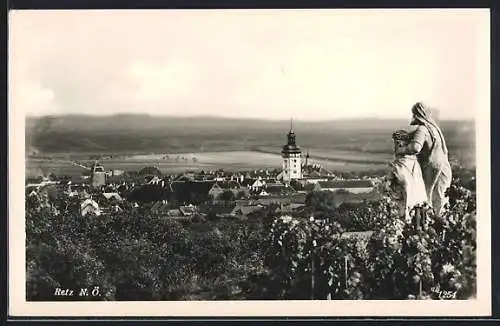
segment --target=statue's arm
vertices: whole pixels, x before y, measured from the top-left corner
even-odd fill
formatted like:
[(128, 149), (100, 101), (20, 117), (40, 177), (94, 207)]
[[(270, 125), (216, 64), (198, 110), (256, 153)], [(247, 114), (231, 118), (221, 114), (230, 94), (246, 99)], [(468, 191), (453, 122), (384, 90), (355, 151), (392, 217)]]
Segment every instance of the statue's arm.
[(427, 131), (425, 127), (423, 126), (419, 126), (414, 133), (412, 138), (409, 143), (406, 147), (406, 153), (412, 155), (419, 153), (422, 149), (424, 144), (427, 137)]
[(412, 155), (419, 153), (422, 150), (423, 144), (417, 143), (418, 142), (413, 142), (409, 144), (408, 145), (406, 148), (406, 153)]

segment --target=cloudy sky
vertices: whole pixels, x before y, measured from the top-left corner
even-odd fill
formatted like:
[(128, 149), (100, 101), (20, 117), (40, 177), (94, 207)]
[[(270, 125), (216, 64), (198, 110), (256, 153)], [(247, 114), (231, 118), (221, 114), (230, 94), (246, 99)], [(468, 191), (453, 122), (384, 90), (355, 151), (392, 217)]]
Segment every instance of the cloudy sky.
[(482, 90), (489, 85), (489, 12), (484, 10), (386, 11), (335, 10), (279, 11), (15, 11), (10, 13), (10, 109), (21, 110), (29, 115), (80, 113), (90, 114), (143, 113), (169, 115), (208, 115), (281, 119), (291, 117), (310, 120), (361, 117), (408, 117), (411, 106), (415, 101), (423, 101), (439, 110), (442, 118), (473, 118), (479, 108)]

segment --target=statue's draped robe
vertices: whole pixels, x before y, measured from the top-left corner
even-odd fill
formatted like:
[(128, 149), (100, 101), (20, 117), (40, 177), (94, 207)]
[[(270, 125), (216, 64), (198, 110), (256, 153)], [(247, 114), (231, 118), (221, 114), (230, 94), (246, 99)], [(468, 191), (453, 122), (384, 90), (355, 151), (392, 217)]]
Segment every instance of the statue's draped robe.
[(422, 204), (427, 201), (427, 196), (421, 168), (415, 155), (398, 155), (391, 165), (391, 169), (390, 178), (393, 190), (397, 200), (400, 204), (401, 214), (405, 216), (408, 221), (409, 217), (410, 210), (416, 205)]
[[(417, 155), (418, 161), (420, 164), (425, 185), (428, 201), (433, 208), (436, 214), (440, 214), (444, 206), (447, 202), (447, 198), (445, 194), (446, 190), (450, 187), (452, 179), (451, 167), (448, 158), (446, 146), (442, 137), (433, 136), (431, 130), (432, 126), (421, 125), (411, 134), (412, 142), (419, 144), (422, 148)], [(441, 131), (432, 130), (436, 134)]]

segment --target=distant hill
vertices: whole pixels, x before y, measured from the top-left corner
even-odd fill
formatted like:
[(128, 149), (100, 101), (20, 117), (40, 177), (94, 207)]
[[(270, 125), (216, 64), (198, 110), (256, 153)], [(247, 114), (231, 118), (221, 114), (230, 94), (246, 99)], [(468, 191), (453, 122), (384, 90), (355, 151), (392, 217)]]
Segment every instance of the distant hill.
[[(281, 121), (250, 119), (235, 119), (204, 116), (194, 117), (181, 117), (122, 114), (106, 116), (72, 115), (37, 117), (27, 117), (26, 122), (26, 136), (27, 146), (33, 152), (50, 153), (89, 152), (110, 153), (133, 152), (139, 153), (166, 152), (213, 151), (264, 148), (279, 148), (284, 144), (291, 121)], [(299, 145), (305, 148), (315, 148), (372, 151), (392, 151), (390, 135), (393, 130), (408, 127), (408, 120), (358, 119), (343, 119), (317, 122), (303, 121), (294, 121), (294, 127)], [(474, 145), (474, 123), (470, 121), (441, 121), (441, 126), (448, 139), (450, 149), (455, 148), (469, 148)]]
[[(54, 131), (93, 131), (97, 132), (108, 131), (116, 131), (129, 132), (135, 130), (160, 130), (168, 128), (183, 130), (187, 128), (195, 130), (202, 129), (202, 130), (218, 128), (233, 130), (242, 128), (249, 129), (270, 129), (289, 130), (290, 120), (241, 119), (204, 116), (190, 117), (158, 116), (135, 114), (121, 114), (119, 115), (98, 116), (84, 115), (71, 115), (32, 117), (26, 118), (26, 125), (29, 130), (40, 130), (50, 129)], [(301, 130), (316, 129), (340, 129), (344, 130), (355, 129), (384, 129), (396, 127), (408, 124), (407, 120), (356, 119), (355, 119), (344, 119), (315, 122), (305, 121), (294, 121), (294, 127)]]

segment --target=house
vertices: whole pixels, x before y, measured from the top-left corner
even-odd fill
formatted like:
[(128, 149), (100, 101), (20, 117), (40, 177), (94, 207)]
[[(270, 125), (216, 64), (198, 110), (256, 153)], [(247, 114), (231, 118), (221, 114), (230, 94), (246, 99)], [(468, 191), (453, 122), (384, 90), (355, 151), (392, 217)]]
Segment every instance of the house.
[(250, 188), (250, 187), (255, 180), (255, 179), (248, 178), (244, 178), (244, 180), (239, 182), (242, 187)]
[(254, 179), (245, 179), (242, 184), (242, 185), (251, 191), (258, 191), (262, 189), (265, 186), (266, 182), (261, 178), (258, 178)]
[(166, 200), (161, 200), (163, 201), (158, 201), (153, 204), (151, 208), (151, 212), (153, 213), (160, 214), (168, 214), (168, 213), (170, 210), (168, 203)]
[(283, 195), (288, 194), (294, 191), (291, 187), (286, 186), (285, 184), (279, 183), (267, 183), (265, 187), (264, 188), (266, 192), (270, 195), (275, 196), (279, 196)]
[(292, 202), (290, 196), (267, 196), (269, 197), (265, 197), (259, 198), (256, 202), (256, 204), (264, 206), (275, 205), (280, 205), (284, 204), (284, 205), (288, 204)]
[(189, 182), (196, 181), (193, 178), (183, 174), (184, 175), (181, 175), (174, 179), (174, 182)]
[(253, 213), (257, 212), (257, 211), (261, 210), (262, 206), (254, 205), (252, 206), (237, 206), (231, 211), (230, 215), (233, 216), (243, 217), (247, 217)]
[(235, 205), (244, 206), (250, 206), (255, 204), (255, 200), (249, 199), (238, 199), (234, 201)]
[(287, 203), (282, 203), (278, 211), (284, 213), (289, 213), (294, 212), (301, 209), (305, 207), (305, 205), (296, 203), (289, 202)]
[(124, 170), (120, 170), (116, 169), (117, 170), (112, 170), (112, 176), (119, 176), (124, 174), (125, 172)]
[(101, 215), (101, 211), (97, 202), (91, 199), (92, 198), (86, 198), (80, 205), (80, 212), (82, 216), (87, 216), (85, 215), (92, 214), (97, 216)]
[(226, 191), (231, 191), (235, 196), (239, 194), (238, 193), (242, 191), (246, 194), (248, 193), (248, 189), (244, 188), (240, 185), (238, 181), (232, 180), (234, 181), (229, 181), (217, 182), (213, 185), (209, 192), (209, 195), (213, 196), (213, 198), (217, 198), (223, 193)]
[(317, 184), (319, 182), (325, 182), (329, 180), (331, 178), (327, 175), (325, 175), (317, 171), (311, 171), (313, 172), (309, 173), (303, 177), (303, 180), (307, 183)]
[(341, 180), (319, 181), (318, 184), (321, 191), (329, 191), (336, 192), (334, 191), (344, 190), (353, 193), (364, 193), (369, 192), (373, 189), (374, 185), (371, 180), (361, 180), (356, 179), (352, 180)]
[(171, 209), (167, 211), (167, 216), (172, 217), (178, 217), (182, 216), (182, 212), (178, 209)]
[(112, 211), (115, 212), (123, 212), (123, 208), (122, 207), (118, 205), (114, 205), (112, 208)]
[(118, 204), (112, 204), (114, 205), (110, 205), (104, 206), (106, 205), (99, 206), (101, 215), (105, 215), (111, 213), (117, 213), (122, 212), (125, 210)]
[(195, 181), (202, 181), (206, 180), (206, 177), (203, 175), (196, 175), (194, 178)]
[(37, 189), (31, 189), (30, 193), (29, 191), (27, 197), (30, 198), (34, 198), (38, 199), (38, 194)]
[(224, 191), (220, 185), (220, 183), (216, 181), (209, 191), (209, 195), (213, 197), (214, 198), (218, 198)]
[(111, 201), (116, 201), (121, 202), (123, 200), (121, 196), (118, 193), (114, 192), (112, 193), (102, 193), (103, 196), (106, 200)]
[(68, 197), (72, 198), (70, 197), (75, 197), (79, 195), (79, 192), (77, 190), (70, 187), (68, 187), (65, 191), (65, 192), (68, 196)]
[(186, 206), (183, 206), (179, 207), (179, 210), (183, 216), (191, 216), (195, 214), (197, 210), (196, 206), (190, 204)]
[(152, 184), (159, 185), (162, 180), (156, 175), (152, 175), (154, 176), (145, 176), (146, 184)]
[(263, 189), (257, 192), (258, 197), (259, 196), (263, 197), (271, 195), (265, 190)]

